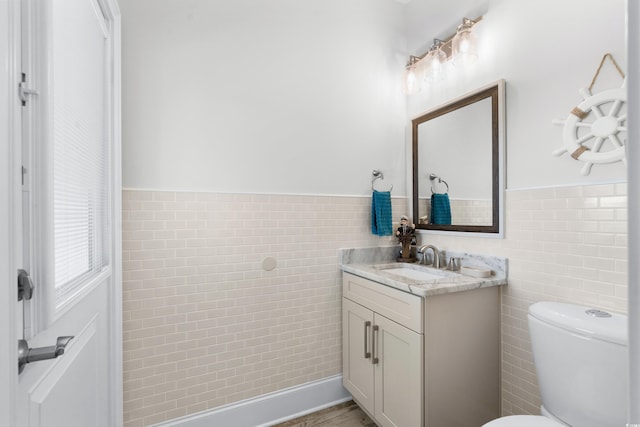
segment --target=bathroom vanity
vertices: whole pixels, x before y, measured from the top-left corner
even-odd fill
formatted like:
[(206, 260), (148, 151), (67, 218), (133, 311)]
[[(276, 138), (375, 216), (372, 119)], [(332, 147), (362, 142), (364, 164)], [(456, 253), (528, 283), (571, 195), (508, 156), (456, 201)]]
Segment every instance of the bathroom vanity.
[(486, 259), (468, 254), (455, 254), (475, 266), (491, 268), (492, 276), (485, 278), (470, 277), (411, 264), (390, 263), (396, 248), (374, 248), (359, 250), (344, 250), (340, 257), (343, 275), (343, 384), (359, 405), (381, 426), (413, 427), (478, 426), (500, 416), (500, 306), (499, 285), (506, 284), (506, 260), (496, 258)]

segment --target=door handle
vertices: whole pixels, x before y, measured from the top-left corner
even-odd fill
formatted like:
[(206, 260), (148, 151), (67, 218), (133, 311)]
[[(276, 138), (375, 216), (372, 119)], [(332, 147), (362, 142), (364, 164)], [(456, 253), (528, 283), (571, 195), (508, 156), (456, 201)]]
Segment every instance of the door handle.
[(373, 329), (372, 340), (372, 352), (373, 350), (372, 364), (377, 364), (379, 363), (378, 352), (378, 335), (379, 327), (378, 325), (374, 325), (372, 331)]
[(46, 347), (33, 348), (29, 348), (27, 340), (22, 339), (18, 340), (18, 357), (19, 373), (23, 372), (24, 366), (28, 363), (46, 360), (53, 359), (64, 354), (65, 347), (74, 336), (64, 336), (62, 337), (58, 337), (55, 345)]
[(371, 322), (369, 321), (365, 321), (364, 328), (364, 358), (367, 359), (371, 357), (371, 352), (368, 351), (368, 330), (371, 326)]

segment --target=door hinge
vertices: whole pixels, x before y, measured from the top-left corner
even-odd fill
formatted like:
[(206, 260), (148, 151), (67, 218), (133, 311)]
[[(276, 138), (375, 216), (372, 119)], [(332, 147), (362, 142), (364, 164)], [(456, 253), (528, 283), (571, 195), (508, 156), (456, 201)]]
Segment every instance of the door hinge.
[(18, 302), (23, 300), (27, 301), (31, 299), (33, 295), (34, 286), (32, 281), (28, 273), (24, 270), (20, 269), (18, 272)]
[(18, 88), (19, 92), (19, 96), (23, 107), (24, 106), (25, 106), (30, 95), (38, 95), (39, 93), (37, 90), (26, 87), (26, 74), (22, 72), (21, 81)]

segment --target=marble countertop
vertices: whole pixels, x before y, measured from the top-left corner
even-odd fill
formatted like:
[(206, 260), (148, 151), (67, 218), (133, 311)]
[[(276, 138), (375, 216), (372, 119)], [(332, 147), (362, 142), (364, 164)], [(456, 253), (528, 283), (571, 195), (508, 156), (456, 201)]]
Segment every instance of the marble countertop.
[[(450, 251), (441, 251), (446, 260), (452, 256), (461, 258), (461, 265), (486, 269), (491, 271), (491, 276), (484, 278), (473, 277), (441, 269), (437, 270), (416, 263), (407, 264), (394, 261), (398, 255), (398, 247), (389, 247), (342, 249), (340, 253), (340, 264), (343, 271), (393, 287), (419, 296), (424, 297), (507, 284), (507, 259), (505, 258)], [(443, 277), (425, 280), (417, 280), (401, 276), (387, 270), (400, 267), (405, 267), (434, 273)]]

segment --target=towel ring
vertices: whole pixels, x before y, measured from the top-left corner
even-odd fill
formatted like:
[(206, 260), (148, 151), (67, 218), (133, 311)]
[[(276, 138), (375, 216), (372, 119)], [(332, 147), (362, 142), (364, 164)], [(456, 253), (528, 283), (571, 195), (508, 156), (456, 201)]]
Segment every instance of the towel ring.
[(450, 192), (449, 191), (449, 187), (447, 182), (435, 174), (433, 173), (432, 172), (429, 176), (429, 178), (431, 182), (431, 193), (434, 194), (433, 186), (434, 182), (433, 181), (437, 180), (439, 184), (440, 183), (444, 183), (446, 187), (446, 193)]
[[(378, 179), (384, 180), (384, 176), (382, 172), (378, 170), (373, 170), (372, 173), (372, 179), (371, 183), (372, 191), (377, 191), (374, 187), (374, 182)], [(393, 188), (393, 184), (392, 184), (389, 189), (388, 191), (391, 192)]]

